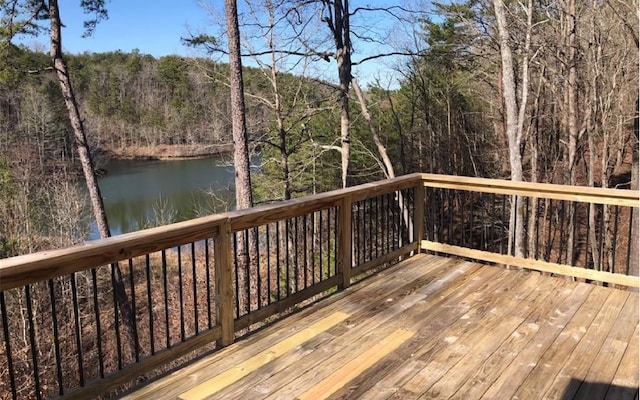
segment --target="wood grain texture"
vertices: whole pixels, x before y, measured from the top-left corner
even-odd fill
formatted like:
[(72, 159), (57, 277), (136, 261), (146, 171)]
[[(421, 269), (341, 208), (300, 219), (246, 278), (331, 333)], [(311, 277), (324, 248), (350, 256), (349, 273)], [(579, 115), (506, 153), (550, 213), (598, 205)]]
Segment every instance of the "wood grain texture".
[(348, 318), (348, 314), (340, 312), (336, 312), (293, 335), (277, 343), (263, 351), (222, 373), (181, 394), (180, 398), (184, 400), (201, 400), (215, 394), (226, 386), (230, 385), (244, 377), (255, 370), (265, 365), (324, 331), (343, 321)]
[(339, 210), (338, 219), (339, 223), (337, 228), (338, 254), (337, 264), (339, 273), (342, 275), (342, 280), (341, 289), (347, 288), (351, 285), (352, 263), (352, 205), (351, 196), (349, 195), (344, 197)]
[(216, 318), (221, 327), (221, 337), (218, 343), (222, 346), (228, 346), (234, 341), (234, 298), (233, 277), (230, 234), (230, 227), (228, 222), (220, 226), (221, 234), (215, 239), (214, 246), (215, 294)]
[(323, 400), (327, 398), (350, 381), (391, 353), (406, 341), (414, 336), (414, 332), (408, 331), (404, 329), (398, 329), (390, 335), (375, 343), (367, 350), (351, 360), (324, 380), (309, 389), (304, 393), (297, 397), (301, 400)]

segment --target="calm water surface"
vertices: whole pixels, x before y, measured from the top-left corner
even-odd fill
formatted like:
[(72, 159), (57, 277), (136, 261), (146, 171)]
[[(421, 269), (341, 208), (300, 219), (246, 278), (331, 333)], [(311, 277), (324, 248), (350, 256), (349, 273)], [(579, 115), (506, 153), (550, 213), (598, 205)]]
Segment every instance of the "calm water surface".
[[(105, 168), (109, 172), (105, 176), (98, 178), (112, 235), (134, 231), (164, 223), (175, 222), (223, 211), (232, 204), (234, 187), (234, 168), (220, 158), (162, 161), (142, 161), (116, 160), (109, 162)], [(94, 223), (89, 239), (97, 239), (99, 235)], [(215, 193), (216, 201), (210, 193)]]

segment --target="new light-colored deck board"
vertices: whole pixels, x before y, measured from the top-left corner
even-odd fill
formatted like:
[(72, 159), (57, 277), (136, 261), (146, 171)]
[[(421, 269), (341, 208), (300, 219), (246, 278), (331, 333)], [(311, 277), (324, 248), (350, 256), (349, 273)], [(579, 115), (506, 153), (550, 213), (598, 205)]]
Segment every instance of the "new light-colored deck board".
[(435, 283), (435, 289), (431, 289), (429, 284), (422, 290), (413, 292), (402, 298), (397, 298), (393, 301), (394, 305), (390, 310), (393, 314), (386, 314), (384, 321), (377, 316), (373, 319), (380, 322), (379, 327), (371, 326), (371, 321), (365, 323), (344, 337), (339, 339), (345, 344), (341, 351), (330, 355), (315, 367), (309, 369), (266, 398), (271, 399), (291, 399), (302, 392), (305, 386), (314, 385), (331, 374), (335, 366), (342, 365), (365, 348), (387, 334), (392, 330), (402, 327), (412, 330), (417, 327), (423, 325), (420, 317), (425, 310), (440, 309), (446, 316), (446, 306), (440, 303), (449, 301), (457, 295), (473, 292), (474, 284), (481, 285), (488, 281), (494, 281), (492, 277), (496, 277), (496, 271), (488, 270), (481, 270), (477, 273), (474, 269), (473, 272), (459, 277), (458, 281), (464, 281), (468, 279), (468, 285), (459, 286), (460, 282), (452, 282), (447, 286)]
[[(420, 255), (300, 311), (258, 332), (128, 395), (132, 399), (176, 399), (198, 386), (240, 366), (249, 367), (232, 382), (226, 382), (212, 392), (202, 391), (202, 399), (292, 399), (300, 397), (339, 399), (379, 399), (442, 398), (477, 399), (484, 395), (489, 398), (558, 398), (566, 394), (582, 396), (596, 393), (602, 398), (638, 398), (638, 294), (564, 279), (433, 256)], [(335, 313), (349, 314), (347, 318), (281, 351), (277, 357), (258, 359), (272, 348), (281, 349), (283, 342)], [(399, 337), (397, 332), (407, 332), (406, 337)]]

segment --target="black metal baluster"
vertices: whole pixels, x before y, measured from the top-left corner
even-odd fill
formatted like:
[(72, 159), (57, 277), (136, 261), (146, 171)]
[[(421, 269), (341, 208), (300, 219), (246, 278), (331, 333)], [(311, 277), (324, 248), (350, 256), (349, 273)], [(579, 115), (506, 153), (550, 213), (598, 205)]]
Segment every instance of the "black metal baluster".
[(548, 202), (548, 209), (549, 211), (545, 218), (548, 218), (547, 223), (547, 232), (546, 249), (545, 247), (546, 254), (544, 258), (546, 260), (551, 260), (551, 250), (552, 248), (551, 235), (553, 219), (553, 212), (554, 206), (553, 200), (548, 199), (544, 202)]
[(281, 275), (280, 252), (280, 222), (276, 220), (276, 273), (277, 277), (276, 281), (277, 287), (277, 300), (280, 301), (281, 299)]
[(171, 348), (170, 326), (169, 309), (169, 303), (168, 299), (169, 295), (168, 286), (168, 278), (166, 256), (166, 250), (161, 250), (162, 266), (163, 277), (164, 295), (165, 317), (166, 349)]
[(180, 335), (181, 341), (182, 343), (185, 339), (186, 334), (185, 329), (184, 302), (183, 284), (182, 261), (182, 246), (177, 246), (177, 252), (178, 274), (179, 298), (179, 304), (180, 326)]
[(17, 399), (17, 389), (15, 379), (15, 372), (13, 364), (13, 359), (11, 350), (8, 321), (6, 305), (5, 300), (4, 291), (0, 291), (0, 312), (2, 316), (2, 322), (4, 339), (5, 347), (5, 353), (7, 360), (8, 373), (9, 375), (12, 397), (14, 400)]
[(615, 238), (618, 234), (619, 220), (619, 206), (615, 204), (614, 209), (614, 225), (613, 232), (614, 238), (612, 241), (612, 258), (611, 256), (612, 263), (611, 267), (612, 271), (610, 271), (616, 273), (615, 269), (615, 265), (617, 265), (616, 260), (616, 252), (617, 248)]
[(299, 240), (298, 233), (298, 217), (293, 218), (294, 228), (294, 260), (293, 258), (294, 264), (294, 273), (295, 291), (298, 292), (299, 290), (300, 271), (299, 270), (299, 251), (298, 238)]
[(290, 218), (285, 221), (285, 256), (286, 278), (286, 294), (288, 297), (291, 293), (290, 274), (290, 250), (289, 241), (290, 233), (289, 228)]
[(235, 287), (236, 309), (236, 318), (239, 318), (241, 316), (240, 311), (240, 297), (239, 277), (238, 254), (238, 233), (234, 233), (233, 236), (234, 260), (235, 282)]
[[(589, 254), (591, 253), (590, 244), (590, 231), (591, 227), (589, 224), (591, 211), (591, 207), (587, 205), (586, 214), (586, 222), (587, 220), (586, 228), (585, 259), (585, 263), (584, 268), (589, 268)], [(595, 263), (595, 260), (592, 261)], [(593, 260), (593, 255), (592, 258)]]
[(99, 369), (100, 377), (104, 379), (104, 364), (102, 344), (102, 333), (100, 317), (99, 303), (98, 296), (97, 273), (96, 268), (92, 268), (91, 270), (93, 286), (93, 292), (94, 310), (96, 326), (96, 340), (98, 352), (99, 365)]
[(139, 340), (137, 324), (137, 314), (136, 299), (135, 286), (134, 271), (133, 260), (129, 258), (128, 262), (129, 268), (129, 272), (131, 291), (131, 304), (134, 326), (133, 324), (134, 340), (134, 353), (135, 361), (139, 363)]
[(307, 214), (302, 216), (302, 229), (304, 233), (303, 248), (303, 256), (304, 288), (309, 287), (308, 272), (308, 242), (310, 235), (308, 235)]
[[(332, 208), (333, 213), (334, 225), (333, 225), (334, 245), (334, 250), (333, 255), (334, 253), (333, 273), (334, 277), (337, 273), (337, 267), (338, 257), (337, 257), (339, 250), (339, 246), (337, 234), (338, 226), (338, 211), (337, 207)], [(347, 268), (351, 268), (351, 263), (347, 263), (346, 266)]]
[(114, 325), (116, 336), (116, 345), (118, 370), (122, 370), (122, 342), (120, 334), (120, 325), (118, 301), (115, 288), (116, 284), (116, 264), (111, 264), (110, 268), (111, 270), (111, 279), (113, 296), (114, 318)]
[[(78, 364), (79, 382), (80, 386), (84, 386), (84, 379), (83, 356), (83, 349), (81, 343), (81, 325), (79, 313), (79, 306), (78, 301), (76, 281), (76, 277), (75, 273), (70, 276), (71, 280), (72, 298), (73, 302), (74, 320), (75, 330), (76, 348), (76, 352), (78, 360)], [(13, 380), (13, 374), (12, 377)]]
[(29, 329), (29, 339), (33, 370), (33, 376), (35, 388), (35, 394), (37, 399), (41, 399), (40, 373), (38, 363), (38, 352), (35, 335), (35, 324), (33, 319), (33, 315), (31, 295), (31, 285), (26, 285), (25, 290), (27, 310), (27, 318)]
[(59, 388), (58, 392), (59, 396), (64, 394), (64, 388), (63, 381), (61, 360), (60, 349), (60, 345), (59, 341), (60, 339), (58, 327), (58, 322), (56, 304), (56, 298), (55, 293), (54, 282), (51, 278), (48, 282), (48, 286), (50, 295), (51, 309), (52, 322), (53, 328), (54, 350), (56, 369), (56, 373), (58, 388)]
[(454, 209), (454, 201), (453, 197), (454, 193), (452, 190), (447, 190), (448, 198), (448, 210), (449, 228), (448, 235), (449, 237), (447, 243), (455, 245), (459, 244), (455, 241), (453, 219)]
[[(604, 250), (604, 206), (602, 208), (599, 213), (598, 224), (598, 236), (599, 258), (599, 262), (600, 270), (604, 270), (603, 266), (604, 254), (603, 256)], [(578, 218), (574, 218), (574, 225), (578, 224), (575, 220)], [(576, 241), (575, 239), (575, 233), (574, 236), (574, 246)]]
[(258, 227), (254, 227), (255, 241), (255, 263), (257, 282), (257, 309), (262, 308), (262, 300), (261, 298), (262, 284), (260, 264), (260, 256), (259, 245), (260, 239)]
[(145, 257), (146, 274), (147, 284), (147, 303), (149, 315), (149, 322), (150, 344), (150, 349), (151, 355), (155, 355), (155, 346), (154, 323), (153, 305), (152, 292), (151, 275), (150, 264), (150, 256), (148, 253)]
[(375, 228), (375, 239), (376, 240), (371, 242), (373, 243), (375, 242), (375, 254), (376, 260), (379, 256), (379, 249), (380, 245), (379, 240), (379, 234), (381, 227), (381, 223), (379, 213), (380, 215), (379, 208), (379, 196), (375, 196), (375, 219), (376, 223)]
[(469, 228), (469, 239), (468, 246), (471, 248), (475, 248), (474, 245), (474, 230), (475, 226), (474, 224), (475, 222), (474, 217), (475, 209), (474, 196), (474, 192), (469, 192), (469, 211), (470, 215), (469, 219), (470, 223)]
[(197, 270), (196, 259), (195, 242), (192, 242), (190, 248), (191, 246), (191, 255), (192, 271), (193, 293), (194, 320), (194, 330), (196, 336), (199, 332), (199, 315), (198, 311), (199, 305), (197, 287)]
[(373, 251), (374, 245), (373, 241), (374, 235), (373, 231), (376, 224), (373, 218), (374, 209), (373, 206), (373, 199), (370, 198), (364, 201), (368, 203), (367, 206), (367, 211), (368, 233), (368, 257), (367, 261), (373, 260)]
[(323, 221), (322, 214), (323, 216), (323, 212), (322, 209), (319, 213), (319, 253), (320, 275), (320, 281), (324, 280), (324, 275), (323, 254), (323, 238), (322, 234), (323, 228)]
[[(507, 196), (506, 195), (502, 195), (502, 213), (501, 220), (502, 232), (504, 232), (504, 227), (506, 223), (509, 227), (509, 223), (506, 217), (506, 200)], [(507, 231), (507, 236), (502, 233), (500, 241), (500, 254), (506, 254), (504, 247), (505, 236), (506, 236), (508, 242), (511, 231), (510, 233), (508, 228)]]
[(566, 243), (565, 238), (564, 219), (565, 221), (565, 201), (560, 201), (560, 215), (559, 224), (560, 237), (559, 235), (560, 242), (559, 242), (561, 246), (558, 252), (558, 256), (557, 263), (562, 263), (562, 259), (563, 247), (566, 251), (567, 246), (563, 246), (564, 243)]
[(272, 293), (271, 282), (272, 278), (271, 265), (270, 241), (271, 240), (270, 229), (270, 224), (266, 224), (266, 238), (267, 270), (267, 304), (271, 304), (271, 299)]
[(534, 216), (536, 218), (535, 223), (535, 236), (536, 234), (535, 243), (535, 250), (534, 257), (539, 260), (540, 254), (539, 248), (540, 246), (540, 219), (539, 215), (540, 207), (540, 199), (536, 197), (535, 201)]
[(388, 207), (385, 203), (386, 198), (385, 194), (380, 196), (382, 209), (381, 210), (382, 218), (381, 223), (382, 227), (381, 246), (381, 250), (385, 255), (388, 250), (387, 247), (387, 238), (389, 230), (388, 223)]
[[(634, 212), (636, 212), (635, 208), (633, 207), (629, 207), (630, 212), (629, 215), (629, 226), (627, 238), (632, 238), (633, 236), (633, 230)], [(626, 266), (627, 266), (626, 270), (627, 274), (629, 274), (631, 259), (631, 253), (633, 245), (633, 241), (632, 240), (628, 240), (627, 248), (626, 261)]]
[(211, 303), (212, 305), (211, 292), (211, 271), (210, 264), (209, 243), (209, 239), (205, 239), (204, 242), (205, 250), (204, 248), (205, 254), (205, 258), (206, 280), (206, 287), (207, 309), (207, 325), (210, 330), (213, 326), (212, 315), (212, 310)]
[(364, 241), (364, 220), (362, 217), (362, 213), (361, 201), (352, 203), (351, 218), (350, 226), (351, 226), (353, 249), (352, 253), (356, 257), (353, 259), (354, 265), (359, 265), (363, 262), (364, 256), (363, 251)]
[(244, 251), (245, 282), (246, 298), (246, 314), (250, 314), (252, 301), (251, 296), (251, 271), (250, 252), (249, 229), (243, 231)]

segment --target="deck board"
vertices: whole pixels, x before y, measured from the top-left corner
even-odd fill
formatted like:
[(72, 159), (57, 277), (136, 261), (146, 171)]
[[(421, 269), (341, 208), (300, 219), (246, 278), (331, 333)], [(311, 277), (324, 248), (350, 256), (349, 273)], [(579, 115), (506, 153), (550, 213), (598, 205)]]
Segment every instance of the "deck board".
[[(328, 399), (495, 398), (604, 398), (638, 398), (638, 294), (539, 274), (429, 255), (418, 255), (331, 297), (314, 304), (254, 334), (124, 396), (128, 399)], [(308, 329), (328, 318), (335, 320), (321, 329)], [(232, 375), (235, 379), (221, 383), (220, 378)]]

